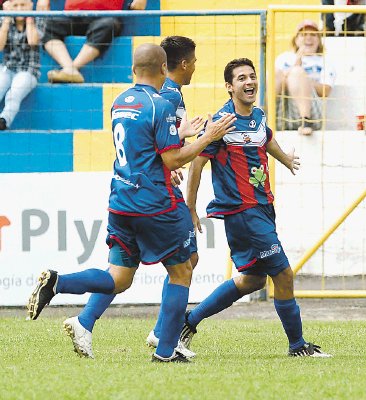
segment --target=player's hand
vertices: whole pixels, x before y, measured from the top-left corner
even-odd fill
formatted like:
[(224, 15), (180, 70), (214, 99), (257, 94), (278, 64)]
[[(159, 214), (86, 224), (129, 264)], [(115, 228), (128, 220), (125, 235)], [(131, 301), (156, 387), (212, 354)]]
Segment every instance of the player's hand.
[(196, 232), (197, 230), (201, 233), (203, 233), (202, 226), (201, 228), (200, 220), (195, 209), (190, 209), (190, 214), (191, 212), (192, 221)]
[(129, 8), (131, 10), (145, 10), (147, 4), (147, 0), (134, 0), (130, 3)]
[(296, 154), (295, 156), (295, 149), (293, 148), (287, 155), (289, 161), (287, 166), (290, 170), (293, 175), (297, 175), (295, 173), (295, 170), (299, 170), (300, 166), (299, 158)]
[(194, 118), (190, 121), (188, 121), (187, 114), (188, 113), (184, 112), (178, 132), (179, 132), (179, 136), (180, 140), (184, 140), (183, 139), (188, 137), (192, 137), (198, 134), (201, 130), (201, 128), (203, 124), (203, 118), (198, 116)]
[(184, 178), (183, 179), (183, 174), (181, 169), (176, 169), (178, 170), (171, 171), (171, 183), (174, 187), (178, 187), (182, 182)]
[(209, 135), (212, 142), (213, 141), (217, 141), (221, 139), (226, 134), (232, 131), (236, 128), (233, 124), (237, 119), (234, 114), (227, 114), (223, 116), (219, 119), (213, 122), (212, 115), (208, 113), (208, 118), (205, 131), (205, 135)]

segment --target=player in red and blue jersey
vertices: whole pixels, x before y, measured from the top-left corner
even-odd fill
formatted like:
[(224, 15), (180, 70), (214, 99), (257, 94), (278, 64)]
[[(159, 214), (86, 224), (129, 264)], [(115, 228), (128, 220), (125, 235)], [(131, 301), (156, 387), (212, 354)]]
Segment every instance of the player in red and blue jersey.
[(214, 116), (214, 120), (234, 112), (237, 118), (235, 130), (227, 134), (220, 140), (212, 143), (192, 162), (188, 184), (187, 204), (190, 209), (194, 223), (201, 232), (199, 220), (195, 208), (199, 184), (202, 170), (207, 161), (211, 160), (212, 178), (215, 198), (207, 207), (208, 217), (224, 218), (226, 235), (231, 252), (232, 259), (240, 275), (223, 283), (194, 309), (186, 313), (186, 321), (181, 336), (181, 342), (189, 348), (193, 336), (200, 321), (227, 308), (241, 297), (265, 286), (267, 275), (271, 277), (274, 283), (274, 304), (289, 341), (289, 356), (329, 357), (318, 346), (307, 342), (303, 339), (300, 310), (294, 297), (293, 286), (293, 273), (277, 235), (273, 202), (274, 198), (270, 188), (267, 152), (283, 164), (294, 174), (299, 167), (298, 157), (292, 152), (286, 155), (278, 145), (266, 123), (266, 116), (262, 109), (254, 106), (258, 87), (256, 72), (253, 64), (249, 59), (243, 58), (234, 60), (227, 64), (224, 73), (226, 87), (231, 98)]
[[(211, 142), (219, 139), (236, 127), (231, 126), (236, 119), (234, 115), (228, 115), (215, 122), (211, 120), (207, 126), (206, 133), (189, 146), (181, 147), (176, 125), (175, 109), (172, 104), (160, 96), (159, 91), (166, 77), (166, 54), (162, 47), (151, 44), (143, 44), (135, 50), (133, 70), (136, 76), (136, 85), (123, 93), (117, 98), (112, 107), (112, 125), (116, 156), (109, 203), (108, 236), (107, 241), (110, 247), (108, 270), (90, 269), (72, 274), (60, 275), (56, 271), (48, 270), (41, 275), (37, 286), (29, 299), (28, 308), (31, 319), (37, 319), (41, 311), (52, 299), (58, 293), (82, 294), (86, 292), (110, 294), (123, 292), (131, 286), (136, 271), (140, 263), (148, 264), (163, 263), (169, 275), (169, 282), (161, 305), (163, 316), (160, 341), (151, 361), (166, 362), (188, 362), (187, 358), (175, 350), (184, 320), (184, 313), (187, 304), (192, 271), (189, 248), (192, 219), (180, 213), (172, 190), (170, 171), (178, 168), (191, 161)], [(73, 341), (75, 350), (80, 354), (92, 357), (91, 346), (86, 353), (76, 344), (80, 334), (85, 341), (84, 328), (75, 316), (73, 321), (65, 321), (65, 327)]]
[[(191, 122), (191, 126), (186, 120), (185, 107), (181, 87), (190, 83), (192, 75), (195, 69), (195, 44), (191, 39), (180, 36), (170, 36), (161, 41), (161, 46), (167, 54), (167, 61), (168, 75), (160, 91), (160, 96), (170, 102), (174, 107), (176, 119), (176, 127), (178, 130), (180, 141), (180, 145), (184, 145), (185, 135), (190, 135), (196, 132), (196, 127), (201, 125), (201, 118), (194, 118)], [(74, 344), (80, 352), (84, 355), (92, 354), (91, 336), (95, 323), (109, 306), (115, 297), (115, 294), (106, 294), (94, 293), (90, 297), (86, 305), (78, 317), (72, 317), (65, 321), (66, 325), (74, 325), (76, 330), (79, 323), (81, 324), (84, 330), (77, 340), (74, 340)], [(117, 120), (119, 114), (127, 113), (132, 117), (139, 114), (140, 105), (136, 104), (119, 104), (117, 97), (112, 115), (112, 119)], [(180, 215), (188, 221), (191, 221), (191, 216), (189, 211), (184, 202), (184, 198), (178, 184), (172, 187), (175, 199)], [(188, 246), (192, 268), (196, 266), (198, 259), (196, 239), (193, 225), (191, 222), (189, 233), (189, 246)], [(147, 344), (153, 347), (157, 347), (160, 335), (163, 312), (160, 310), (156, 325), (147, 338)], [(169, 276), (168, 274), (163, 284), (162, 297), (165, 295), (166, 289), (169, 282)], [(186, 349), (182, 348), (185, 356), (193, 357), (194, 353)], [(115, 134), (118, 130), (118, 126), (114, 122)], [(183, 129), (184, 125), (188, 125), (189, 130)], [(117, 142), (116, 147), (118, 147), (119, 138), (117, 136)], [(121, 177), (117, 177), (117, 181), (121, 181)], [(183, 124), (180, 130), (181, 123)]]

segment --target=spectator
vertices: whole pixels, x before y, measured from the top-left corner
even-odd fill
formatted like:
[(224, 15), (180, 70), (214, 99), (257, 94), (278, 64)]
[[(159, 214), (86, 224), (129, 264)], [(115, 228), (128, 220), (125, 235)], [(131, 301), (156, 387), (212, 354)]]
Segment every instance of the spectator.
[(306, 135), (312, 134), (313, 130), (321, 128), (322, 110), (322, 102), (324, 98), (329, 96), (335, 77), (334, 69), (328, 65), (325, 67), (321, 37), (317, 24), (311, 20), (304, 20), (298, 25), (296, 33), (292, 40), (293, 51), (284, 52), (278, 56), (275, 63), (276, 69), (276, 95), (278, 96), (277, 105), (277, 129), (286, 130), (298, 129), (299, 133)]
[[(334, 14), (328, 13), (322, 14), (322, 18), (325, 19), (325, 23), (326, 31), (327, 36), (334, 36), (332, 35), (341, 36), (364, 36), (365, 26), (365, 14), (343, 13), (336, 13)], [(364, 0), (322, 0), (322, 5), (365, 5), (366, 1)]]
[[(48, 73), (48, 80), (52, 83), (83, 83), (84, 79), (79, 70), (84, 66), (103, 54), (109, 46), (114, 36), (117, 36), (121, 31), (121, 22), (119, 18), (101, 17), (102, 18), (82, 17), (60, 18), (52, 18), (47, 21), (44, 41), (44, 47), (50, 55), (62, 68), (59, 70), (50, 70)], [(121, 10), (123, 6), (124, 0), (115, 0), (108, 2), (100, 0), (66, 0), (65, 7), (65, 11), (86, 10)], [(87, 40), (74, 60), (71, 57), (64, 42), (64, 38), (70, 35), (86, 35)], [(146, 6), (147, 0), (133, 0), (128, 8), (134, 10), (143, 10)], [(39, 0), (43, 5), (48, 2), (49, 6), (49, 0)]]
[[(40, 63), (39, 44), (43, 34), (44, 20), (40, 18), (26, 17), (13, 17), (6, 16), (1, 18), (0, 37), (0, 51), (4, 50), (3, 61), (3, 65), (0, 71), (0, 101), (5, 97), (5, 104), (4, 108), (0, 114), (0, 130), (5, 130), (10, 127), (20, 107), (22, 100), (36, 87), (40, 74)], [(6, 11), (28, 11), (32, 12), (33, 4), (31, 0), (9, 0), (3, 3), (3, 9)]]

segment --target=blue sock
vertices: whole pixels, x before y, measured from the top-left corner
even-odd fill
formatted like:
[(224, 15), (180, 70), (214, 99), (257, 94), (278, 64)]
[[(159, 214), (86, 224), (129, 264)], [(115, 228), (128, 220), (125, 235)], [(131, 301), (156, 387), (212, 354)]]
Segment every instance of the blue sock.
[(188, 319), (188, 322), (195, 328), (203, 319), (213, 315), (231, 306), (234, 302), (242, 297), (232, 278), (231, 280), (226, 281), (216, 288), (212, 293), (190, 312)]
[(287, 300), (282, 300), (274, 299), (275, 308), (280, 319), (282, 323), (284, 329), (289, 341), (290, 348), (295, 349), (305, 344), (305, 341), (302, 335), (302, 323), (300, 313), (300, 309), (296, 302), (295, 298)]
[(92, 332), (94, 326), (97, 319), (99, 319), (104, 312), (109, 306), (115, 297), (115, 294), (111, 294), (93, 293), (89, 298), (87, 303), (78, 317), (80, 324), (86, 329), (91, 332)]
[[(160, 338), (161, 326), (163, 314), (160, 306), (158, 318), (156, 324), (154, 328), (154, 333), (157, 338)], [(164, 281), (162, 292), (162, 303), (166, 293), (167, 287), (169, 280), (169, 275), (167, 275)]]
[(87, 292), (95, 293), (99, 293), (112, 294), (115, 288), (114, 280), (113, 279), (109, 272), (97, 269), (89, 269), (79, 272), (70, 274), (60, 275), (58, 277), (58, 281), (56, 289), (56, 293), (83, 294)]
[(156, 350), (156, 354), (165, 358), (169, 357), (173, 354), (174, 350), (178, 343), (179, 338), (184, 322), (184, 316), (188, 301), (189, 288), (181, 285), (171, 284), (167, 284), (166, 292), (161, 305), (162, 318), (161, 329), (159, 344)]

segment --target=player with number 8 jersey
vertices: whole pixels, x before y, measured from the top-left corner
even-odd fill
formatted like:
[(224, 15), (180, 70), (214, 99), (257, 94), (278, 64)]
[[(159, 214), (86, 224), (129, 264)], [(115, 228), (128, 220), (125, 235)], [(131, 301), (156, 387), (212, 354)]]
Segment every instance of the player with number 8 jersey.
[(149, 85), (137, 84), (123, 93), (114, 101), (111, 111), (113, 134), (117, 157), (114, 164), (114, 174), (111, 185), (111, 191), (109, 203), (109, 211), (116, 214), (134, 216), (152, 216), (171, 211), (177, 207), (170, 180), (170, 171), (161, 161), (161, 154), (174, 148), (180, 148), (180, 142), (176, 125), (176, 119), (174, 107), (171, 103), (161, 97), (156, 89)]

